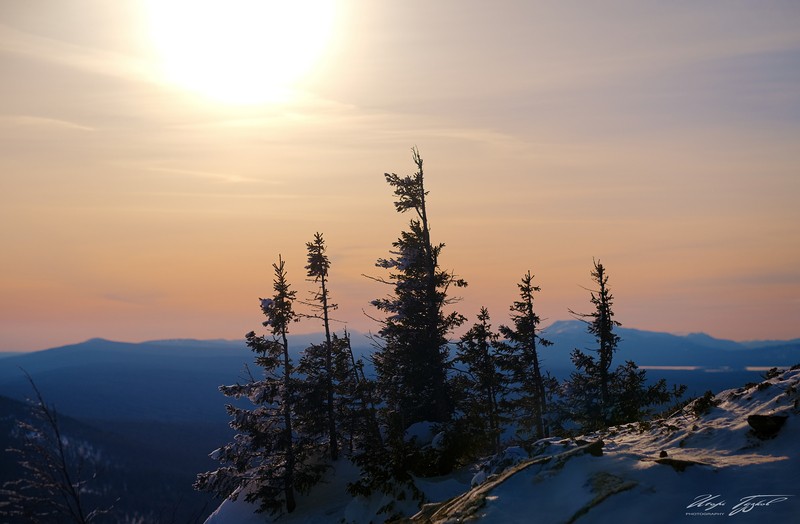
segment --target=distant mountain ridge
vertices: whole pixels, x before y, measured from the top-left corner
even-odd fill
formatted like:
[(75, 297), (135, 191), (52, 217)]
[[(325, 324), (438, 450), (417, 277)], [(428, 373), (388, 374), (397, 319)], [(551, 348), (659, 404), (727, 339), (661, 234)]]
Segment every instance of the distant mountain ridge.
[[(126, 431), (120, 431), (105, 424), (94, 424), (66, 416), (58, 412), (59, 429), (68, 446), (76, 446), (89, 451), (93, 460), (87, 465), (82, 478), (88, 482), (88, 491), (82, 495), (82, 501), (92, 507), (113, 507), (116, 522), (162, 522), (162, 516), (171, 515), (174, 522), (191, 522), (215, 503), (209, 494), (193, 492), (191, 488), (195, 470), (203, 461), (208, 450), (198, 450), (188, 441), (179, 447), (166, 445), (163, 430), (140, 439)], [(30, 404), (0, 395), (0, 486), (6, 482), (20, 478), (24, 471), (18, 462), (19, 458), (15, 453), (7, 452), (9, 448), (20, 449), (24, 446), (16, 428), (17, 420), (31, 421)], [(223, 438), (219, 429), (209, 425), (203, 431)], [(89, 480), (93, 473), (97, 475), (96, 480)], [(110, 522), (101, 518), (100, 522)]]
[[(246, 380), (246, 367), (253, 367), (253, 354), (243, 341), (178, 339), (133, 343), (94, 338), (81, 343), (7, 357), (0, 368), (0, 395), (23, 400), (30, 395), (30, 387), (22, 370), (31, 375), (47, 399), (53, 399), (64, 413), (83, 419), (124, 420), (150, 419), (168, 421), (216, 420), (225, 423), (229, 420), (223, 405), (228, 401), (218, 390), (218, 386)], [(290, 351), (296, 359), (305, 347), (322, 339), (320, 334), (291, 336)], [(361, 354), (368, 350), (365, 336), (354, 333), (354, 352)]]
[[(60, 409), (67, 414), (84, 419), (189, 421), (196, 420), (227, 422), (228, 418), (223, 406), (228, 400), (217, 391), (220, 385), (246, 380), (246, 367), (252, 368), (253, 355), (243, 341), (178, 339), (131, 343), (94, 338), (81, 343), (3, 358), (0, 368), (0, 394), (19, 399), (25, 399), (31, 391), (21, 369), (31, 374), (47, 398), (56, 399)], [(621, 327), (616, 330), (621, 339), (614, 361), (618, 364), (630, 359), (646, 369), (690, 368), (706, 372), (707, 380), (713, 372), (752, 372), (758, 368), (787, 367), (800, 362), (800, 340), (766, 341), (762, 345), (716, 339), (705, 334), (677, 335)], [(591, 350), (595, 342), (587, 332), (585, 323), (578, 320), (555, 321), (542, 330), (542, 335), (553, 342), (552, 346), (539, 348), (543, 369), (562, 378), (574, 368), (569, 358), (573, 349)], [(290, 352), (296, 360), (306, 347), (323, 339), (322, 334), (303, 334), (290, 337)], [(366, 356), (372, 352), (371, 343), (365, 334), (351, 333), (356, 356)], [(729, 377), (736, 384), (742, 377)], [(730, 387), (724, 382), (713, 387)]]
[[(247, 367), (256, 376), (259, 370), (253, 363), (254, 356), (243, 341), (178, 339), (131, 343), (94, 338), (81, 343), (2, 358), (0, 366), (0, 395), (21, 401), (31, 396), (31, 388), (22, 370), (30, 374), (48, 402), (62, 414), (119, 437), (110, 438), (104, 447), (119, 449), (127, 457), (133, 448), (156, 446), (170, 468), (179, 467), (186, 476), (170, 485), (177, 497), (195, 497), (190, 485), (196, 473), (216, 466), (206, 455), (232, 437), (225, 405), (231, 401), (219, 392), (219, 385), (247, 381)], [(759, 380), (759, 372), (747, 371), (746, 367), (788, 367), (800, 361), (800, 341), (767, 341), (762, 345), (746, 344), (695, 335), (681, 336), (620, 327), (621, 344), (614, 360), (615, 364), (631, 359), (641, 366), (689, 367), (697, 371), (648, 369), (648, 378), (689, 385), (689, 395), (699, 395), (708, 389), (716, 391)], [(539, 348), (543, 369), (560, 379), (573, 369), (569, 356), (574, 348), (590, 349), (594, 342), (581, 321), (556, 321), (541, 332), (554, 342), (554, 346)], [(304, 334), (290, 337), (290, 352), (295, 360), (308, 345), (324, 340), (322, 334)], [(373, 349), (368, 336), (351, 332), (355, 356), (367, 357)], [(6, 412), (0, 402), (0, 419), (11, 420), (14, 412)]]
[[(800, 339), (780, 341), (749, 342), (745, 343), (716, 338), (700, 333), (681, 335), (619, 327), (615, 331), (621, 338), (617, 352), (614, 357), (615, 361), (632, 360), (641, 366), (695, 366), (708, 369), (718, 369), (726, 367), (732, 370), (744, 370), (749, 367), (789, 366), (800, 362)], [(578, 320), (566, 320), (555, 322), (542, 330), (542, 335), (555, 344), (541, 350), (543, 359), (556, 368), (571, 367), (569, 356), (573, 348), (592, 349), (594, 342), (593, 338), (587, 333), (585, 323)]]

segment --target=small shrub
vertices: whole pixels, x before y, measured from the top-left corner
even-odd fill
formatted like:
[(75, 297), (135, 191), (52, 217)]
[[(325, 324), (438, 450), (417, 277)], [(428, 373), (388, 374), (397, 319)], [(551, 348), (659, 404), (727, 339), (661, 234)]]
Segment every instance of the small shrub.
[(694, 402), (689, 405), (689, 407), (693, 414), (697, 417), (708, 414), (711, 410), (713, 408), (719, 405), (721, 401), (715, 398), (714, 394), (709, 389), (702, 397), (698, 397)]

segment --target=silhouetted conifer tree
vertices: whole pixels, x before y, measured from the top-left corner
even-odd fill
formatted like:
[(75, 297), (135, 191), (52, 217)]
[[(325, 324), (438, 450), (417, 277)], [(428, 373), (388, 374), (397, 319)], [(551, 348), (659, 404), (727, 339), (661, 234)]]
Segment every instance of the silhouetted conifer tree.
[[(353, 353), (350, 334), (346, 330), (342, 338), (333, 333), (333, 348), (341, 348), (333, 354), (343, 356), (339, 367), (334, 368), (343, 370), (341, 381), (338, 383), (336, 391), (339, 399), (336, 416), (339, 421), (339, 432), (343, 434), (348, 444), (347, 450), (351, 457), (359, 451), (369, 447), (380, 446), (382, 442), (375, 407), (375, 382), (367, 378), (364, 373), (364, 363), (362, 359), (356, 359)], [(343, 362), (349, 359), (348, 365)]]
[[(337, 460), (339, 451), (336, 420), (334, 365), (334, 359), (339, 370), (339, 380), (346, 380), (349, 374), (347, 372), (348, 361), (346, 353), (342, 351), (346, 346), (341, 345), (334, 347), (331, 334), (330, 323), (330, 311), (335, 310), (337, 306), (329, 301), (328, 280), (328, 274), (330, 267), (330, 261), (326, 254), (325, 242), (321, 233), (316, 232), (313, 241), (306, 243), (308, 263), (305, 267), (308, 277), (320, 287), (314, 295), (314, 301), (311, 305), (316, 311), (323, 322), (325, 341), (322, 348), (312, 347), (306, 350), (306, 358), (313, 359), (320, 349), (324, 359), (306, 370), (308, 383), (315, 379), (324, 387), (325, 399), (320, 404), (325, 406), (325, 416), (329, 441), (329, 452), (332, 460)], [(319, 377), (319, 369), (325, 370)]]
[(337, 307), (330, 299), (328, 275), (331, 263), (326, 254), (326, 245), (321, 233), (316, 233), (313, 240), (307, 243), (307, 277), (319, 286), (308, 305), (316, 312), (310, 316), (322, 320), (325, 339), (322, 344), (313, 344), (304, 351), (298, 366), (298, 372), (302, 377), (296, 410), (297, 417), (296, 431), (311, 437), (327, 436), (327, 446), (322, 446), (334, 462), (339, 456), (342, 440), (346, 439), (348, 453), (352, 455), (356, 449), (370, 444), (379, 433), (371, 398), (373, 384), (364, 377), (362, 361), (354, 357), (349, 334), (345, 331), (343, 338), (331, 331), (331, 314)]
[[(358, 418), (364, 416), (358, 404), (358, 384), (355, 378), (351, 356), (349, 337), (340, 338), (336, 334), (332, 334), (330, 343), (313, 344), (304, 350), (298, 365), (297, 400), (294, 408), (295, 418), (295, 433), (307, 439), (317, 447), (319, 458), (328, 455), (332, 461), (338, 458), (342, 439), (354, 440), (353, 430)], [(331, 451), (331, 422), (329, 417), (334, 418), (336, 455)]]
[(379, 260), (375, 265), (392, 271), (388, 279), (375, 279), (393, 286), (393, 293), (389, 296), (372, 302), (377, 309), (385, 313), (386, 317), (378, 333), (383, 342), (382, 347), (374, 355), (379, 392), (385, 405), (389, 432), (399, 437), (408, 426), (420, 421), (445, 422), (452, 416), (453, 404), (447, 381), (448, 345), (448, 333), (466, 319), (456, 312), (445, 314), (444, 307), (453, 301), (447, 297), (450, 286), (465, 286), (466, 282), (441, 269), (439, 263), (439, 256), (445, 244), (432, 244), (426, 204), (427, 193), (424, 187), (423, 161), (415, 147), (411, 153), (418, 170), (412, 175), (404, 177), (388, 173), (384, 176), (396, 195), (395, 207), (398, 212), (410, 211), (416, 216), (410, 220), (409, 227), (393, 245), (392, 258)]
[(464, 422), (459, 429), (474, 446), (472, 453), (482, 453), (488, 450), (494, 453), (499, 453), (503, 418), (500, 401), (507, 384), (506, 376), (500, 371), (498, 348), (501, 347), (498, 334), (492, 330), (489, 311), (483, 306), (477, 316), (477, 321), (461, 338), (457, 346), (456, 361), (465, 367), (453, 379), (459, 411), (463, 414)]
[(529, 270), (522, 278), (518, 286), (521, 297), (510, 307), (513, 326), (499, 326), (500, 333), (505, 339), (501, 360), (503, 369), (509, 374), (511, 394), (507, 401), (518, 425), (518, 430), (521, 434), (538, 439), (547, 436), (548, 428), (546, 423), (547, 405), (547, 394), (546, 379), (542, 372), (538, 348), (550, 346), (552, 342), (540, 336), (539, 328), (540, 318), (534, 309), (534, 292), (540, 292), (540, 287), (532, 284), (533, 277)]
[[(427, 192), (424, 186), (423, 161), (417, 150), (412, 148), (412, 157), (417, 169), (413, 175), (402, 177), (387, 172), (384, 177), (396, 195), (395, 208), (400, 213), (411, 211), (413, 215), (408, 227), (392, 245), (391, 258), (377, 260), (376, 266), (389, 270), (389, 277), (372, 279), (392, 287), (391, 293), (384, 298), (373, 300), (372, 304), (385, 315), (376, 339), (376, 352), (372, 355), (377, 375), (376, 388), (381, 438), (372, 438), (353, 460), (361, 467), (362, 477), (347, 488), (352, 495), (367, 495), (377, 490), (397, 500), (406, 497), (421, 499), (422, 494), (415, 486), (411, 474), (426, 476), (445, 473), (453, 467), (453, 455), (409, 437), (406, 430), (416, 423), (448, 425), (455, 409), (448, 378), (449, 359), (448, 334), (466, 319), (456, 312), (445, 313), (444, 308), (454, 301), (447, 295), (451, 286), (466, 286), (466, 282), (439, 267), (439, 256), (445, 244), (432, 244), (426, 202)], [(380, 510), (390, 518), (394, 515), (394, 503), (390, 502)]]
[(685, 392), (685, 386), (673, 387), (672, 392), (668, 391), (666, 383), (663, 379), (652, 385), (647, 386), (645, 371), (638, 368), (634, 362), (629, 361), (612, 371), (611, 366), (613, 357), (621, 338), (614, 332), (614, 328), (622, 325), (613, 318), (613, 297), (608, 287), (608, 276), (604, 266), (595, 259), (591, 276), (597, 287), (589, 290), (594, 311), (586, 314), (571, 313), (586, 323), (588, 332), (595, 337), (596, 347), (592, 349), (594, 356), (577, 349), (573, 350), (571, 357), (576, 369), (563, 385), (562, 402), (562, 416), (580, 425), (582, 431), (592, 431), (614, 425), (640, 420), (652, 410), (654, 406), (679, 398)]
[(674, 385), (669, 389), (665, 379), (660, 379), (656, 383), (647, 385), (646, 370), (640, 369), (633, 361), (627, 361), (615, 370), (611, 390), (611, 394), (614, 401), (612, 406), (610, 424), (615, 425), (633, 421), (640, 421), (653, 414), (657, 406), (676, 401), (686, 392), (686, 385)]
[(228, 404), (227, 410), (233, 419), (230, 424), (238, 433), (233, 441), (211, 454), (225, 465), (215, 471), (199, 474), (195, 488), (234, 498), (243, 493), (246, 501), (259, 503), (259, 511), (278, 513), (284, 509), (290, 513), (296, 508), (295, 491), (306, 492), (320, 479), (326, 465), (318, 460), (318, 447), (312, 436), (294, 432), (294, 410), (298, 402), (299, 382), (289, 355), (288, 334), (290, 324), (298, 318), (292, 307), (297, 293), (290, 289), (283, 260), (279, 257), (278, 263), (274, 265), (273, 298), (261, 300), (261, 309), (267, 319), (262, 324), (269, 329), (270, 335), (261, 336), (251, 332), (246, 335), (247, 344), (257, 355), (255, 361), (264, 371), (264, 379), (255, 379), (252, 375), (247, 383), (219, 387), (224, 395), (238, 399), (247, 397), (256, 408), (250, 410)]
[(596, 353), (596, 357), (575, 348), (570, 356), (577, 369), (570, 377), (571, 399), (576, 403), (573, 407), (576, 419), (584, 429), (593, 430), (608, 426), (611, 420), (612, 405), (611, 390), (611, 362), (620, 339), (613, 330), (621, 324), (613, 319), (614, 314), (612, 310), (613, 298), (607, 285), (608, 279), (604, 266), (599, 261), (593, 260), (594, 268), (590, 275), (598, 287), (590, 292), (590, 299), (595, 308), (592, 313), (581, 314), (569, 311), (587, 324), (587, 331), (595, 338), (597, 347), (592, 350)]

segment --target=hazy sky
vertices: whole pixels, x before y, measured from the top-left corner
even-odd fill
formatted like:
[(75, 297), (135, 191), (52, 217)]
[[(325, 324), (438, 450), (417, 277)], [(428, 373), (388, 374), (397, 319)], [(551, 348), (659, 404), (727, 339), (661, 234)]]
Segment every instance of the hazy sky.
[[(447, 243), (440, 262), (470, 282), (457, 309), (473, 320), (481, 304), (488, 306), (495, 325), (506, 322), (519, 278), (530, 268), (543, 290), (536, 299), (545, 324), (591, 308), (587, 290), (593, 256), (607, 265), (618, 320), (628, 327), (681, 333), (699, 331), (730, 339), (800, 338), (800, 2), (647, 2), (309, 1), (296, 13), (256, 8), (248, 2), (179, 2), (0, 0), (0, 350), (30, 350), (100, 337), (131, 341), (161, 338), (238, 338), (261, 325), (258, 297), (271, 295), (272, 264), (281, 253), (301, 298), (313, 287), (304, 280), (305, 244), (317, 230), (325, 234), (332, 263), (330, 290), (351, 330), (378, 329), (363, 313), (388, 290), (361, 275), (383, 275), (374, 260), (385, 256), (409, 217), (396, 214), (383, 172), (413, 173), (410, 149), (416, 144), (424, 157), (434, 241)], [(317, 331), (316, 322), (304, 321), (296, 332)]]

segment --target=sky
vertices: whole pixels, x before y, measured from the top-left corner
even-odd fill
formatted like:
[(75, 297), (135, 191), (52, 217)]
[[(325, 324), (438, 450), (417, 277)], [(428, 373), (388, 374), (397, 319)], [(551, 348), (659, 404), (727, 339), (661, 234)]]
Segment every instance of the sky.
[[(544, 325), (570, 317), (568, 310), (589, 311), (592, 261), (599, 258), (608, 271), (616, 318), (626, 327), (677, 333), (701, 332), (736, 340), (800, 338), (800, 3), (788, 1), (623, 2), (455, 1), (297, 1), (294, 10), (268, 2), (73, 0), (64, 2), (0, 0), (0, 351), (29, 351), (100, 337), (128, 341), (174, 338), (240, 338), (262, 322), (258, 299), (272, 294), (272, 264), (282, 255), (299, 298), (307, 299), (314, 286), (305, 279), (305, 243), (322, 231), (331, 261), (330, 285), (340, 329), (377, 331), (370, 302), (390, 290), (365, 276), (386, 276), (374, 261), (385, 256), (410, 217), (396, 214), (383, 173), (412, 174), (411, 148), (417, 146), (423, 158), (433, 241), (446, 243), (440, 264), (468, 281), (455, 308), (473, 321), (481, 305), (488, 308), (495, 326), (506, 322), (521, 277), (529, 269), (542, 289), (535, 300)], [(292, 328), (297, 333), (320, 331), (317, 321), (307, 319)]]

